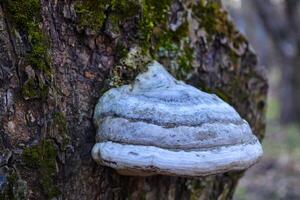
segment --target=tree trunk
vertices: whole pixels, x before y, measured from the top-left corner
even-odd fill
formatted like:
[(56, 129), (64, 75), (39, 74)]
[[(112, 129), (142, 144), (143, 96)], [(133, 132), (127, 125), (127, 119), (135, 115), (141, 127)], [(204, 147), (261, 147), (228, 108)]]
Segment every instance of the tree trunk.
[[(215, 93), (236, 108), (243, 118), (249, 122), (255, 134), (261, 139), (264, 133), (267, 84), (262, 68), (257, 64), (257, 60), (246, 39), (237, 31), (218, 1), (142, 0), (122, 0), (118, 1), (102, 0), (63, 1), (47, 0), (1, 0), (0, 15), (0, 117), (1, 121), (0, 128), (1, 133), (0, 144), (0, 199), (179, 199), (232, 199), (234, 189), (243, 172), (233, 172), (197, 178), (189, 178), (158, 176), (144, 178), (120, 176), (112, 169), (97, 165), (91, 158), (90, 151), (94, 143), (95, 130), (92, 121), (94, 107), (99, 97), (109, 88), (131, 82), (147, 59), (155, 59), (164, 64), (173, 75), (203, 90)], [(134, 46), (138, 50), (136, 57), (129, 53)]]

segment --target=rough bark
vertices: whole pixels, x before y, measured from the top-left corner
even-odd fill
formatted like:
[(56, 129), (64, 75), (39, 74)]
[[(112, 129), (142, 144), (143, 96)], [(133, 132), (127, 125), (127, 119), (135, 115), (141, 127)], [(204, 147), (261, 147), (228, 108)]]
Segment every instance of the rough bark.
[[(92, 123), (93, 109), (99, 97), (109, 88), (130, 82), (142, 68), (145, 60), (156, 59), (163, 63), (177, 77), (206, 91), (213, 92), (217, 94), (236, 108), (243, 118), (247, 119), (257, 137), (262, 138), (264, 133), (267, 85), (263, 68), (257, 64), (257, 60), (247, 41), (227, 18), (226, 14), (216, 1), (201, 2), (195, 1), (155, 1), (101, 1), (93, 0), (85, 1), (23, 0), (15, 1), (1, 0), (0, 15), (0, 123), (1, 134), (0, 143), (0, 199), (164, 199), (231, 199), (236, 185), (243, 172), (233, 172), (198, 178), (188, 178), (157, 176), (143, 178), (120, 176), (114, 170), (97, 165), (91, 158), (90, 151), (94, 143), (95, 129)], [(135, 57), (129, 57), (128, 50), (133, 47), (140, 47), (142, 53)]]

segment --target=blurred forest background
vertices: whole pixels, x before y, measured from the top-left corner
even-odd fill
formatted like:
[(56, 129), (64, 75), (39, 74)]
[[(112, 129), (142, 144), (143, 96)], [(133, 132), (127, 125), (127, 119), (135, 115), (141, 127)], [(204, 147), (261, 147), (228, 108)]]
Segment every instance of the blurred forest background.
[(268, 98), (267, 123), (266, 135), (263, 142), (264, 152), (264, 156), (260, 163), (248, 170), (245, 176), (241, 179), (235, 195), (235, 200), (288, 199), (300, 199), (300, 91), (300, 0), (227, 0), (222, 2), (229, 12), (232, 19), (237, 25), (240, 31), (246, 35), (256, 52), (259, 58), (261, 64), (266, 66), (270, 86)]

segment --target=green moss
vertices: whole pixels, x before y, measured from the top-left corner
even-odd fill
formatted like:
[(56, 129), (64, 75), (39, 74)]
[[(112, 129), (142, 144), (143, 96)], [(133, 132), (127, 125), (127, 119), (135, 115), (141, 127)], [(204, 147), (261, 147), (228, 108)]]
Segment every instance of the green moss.
[(233, 66), (237, 66), (239, 62), (240, 58), (241, 57), (237, 55), (236, 52), (235, 52), (230, 49), (228, 49), (228, 55)]
[(28, 24), (28, 38), (31, 45), (31, 49), (26, 56), (26, 62), (30, 64), (33, 68), (33, 69), (37, 69), (43, 72), (47, 75), (50, 75), (51, 70), (50, 65), (50, 59), (48, 54), (48, 50), (49, 46), (47, 38), (43, 32), (41, 30), (37, 24), (30, 22)]
[(48, 87), (44, 84), (39, 82), (39, 80), (35, 80), (34, 78), (31, 78), (27, 80), (22, 87), (21, 92), (22, 92), (22, 96), (27, 100), (28, 99), (42, 99), (42, 100), (46, 99), (46, 98), (48, 94)]
[(7, 182), (3, 189), (0, 192), (0, 200), (26, 200), (27, 198), (27, 190), (28, 192), (27, 186), (27, 182), (26, 182), (19, 177), (17, 173), (13, 170), (11, 170), (7, 177)]
[[(42, 30), (40, 26), (42, 19), (40, 13), (41, 7), (40, 0), (4, 0), (3, 4), (8, 14), (9, 19), (13, 25), (13, 27), (17, 29), (26, 36), (27, 41), (30, 48), (27, 51), (25, 55), (21, 55), (25, 58), (24, 66), (30, 65), (34, 70), (37, 74), (42, 73), (47, 79), (51, 74), (50, 59), (48, 53), (49, 43), (47, 38), (45, 34)], [(22, 96), (26, 99), (45, 99), (48, 94), (48, 86), (40, 81), (29, 78), (23, 85), (21, 90)]]
[(142, 200), (146, 200), (147, 198), (147, 193), (146, 192), (142, 192), (139, 199)]
[(52, 129), (54, 129), (56, 133), (53, 137), (56, 139), (61, 146), (61, 149), (64, 150), (65, 150), (66, 146), (70, 143), (70, 138), (68, 132), (67, 121), (65, 115), (61, 112), (56, 112), (54, 113), (53, 114), (53, 125)]
[(36, 22), (40, 20), (39, 14), (40, 8), (40, 0), (4, 0), (4, 4), (8, 10), (13, 21), (17, 26), (26, 31), (28, 28), (28, 23), (33, 21)]
[(222, 27), (222, 24), (224, 24), (224, 17), (225, 13), (224, 12), (220, 12), (220, 7), (218, 3), (212, 2), (207, 2), (203, 0), (201, 0), (197, 6), (193, 7), (193, 12), (200, 20), (200, 27), (203, 27), (208, 33), (209, 34), (222, 33), (228, 28), (227, 24), (226, 27)]
[[(138, 30), (137, 34), (138, 38), (138, 45), (140, 49), (138, 56), (142, 58), (149, 57), (146, 63), (143, 59), (137, 59), (129, 53), (129, 49), (120, 40), (116, 45), (116, 58), (119, 64), (111, 72), (111, 77), (109, 83), (110, 87), (115, 87), (125, 83), (123, 80), (131, 80), (138, 72), (143, 71), (143, 68), (148, 61), (149, 63), (149, 58), (158, 60), (166, 58), (177, 64), (174, 68), (179, 71), (178, 77), (182, 77), (192, 69), (192, 63), (194, 54), (193, 49), (189, 47), (188, 34), (188, 23), (184, 22), (176, 31), (169, 30), (168, 25), (167, 27), (168, 21), (169, 10), (172, 0), (163, 0), (159, 1), (155, 0), (144, 0), (140, 1), (130, 0), (127, 1), (123, 0), (118, 1), (114, 0), (99, 1), (95, 0), (89, 0), (85, 1), (79, 0), (75, 2), (75, 8), (77, 15), (77, 23), (83, 28), (90, 28), (97, 31), (103, 26), (104, 20), (108, 26), (104, 27), (112, 34), (118, 34), (123, 30), (120, 26), (123, 21), (133, 16), (138, 17)], [(88, 20), (92, 20), (94, 22), (89, 22)]]
[(203, 185), (204, 181), (207, 181), (204, 183), (209, 184), (211, 184), (211, 180), (209, 179), (213, 179), (212, 178), (208, 176), (209, 177), (203, 178), (203, 181), (194, 179), (194, 180), (192, 179), (187, 181), (186, 184), (187, 189), (190, 191), (190, 196), (191, 194), (190, 198), (191, 200), (195, 200), (199, 198), (199, 197), (203, 191), (205, 189), (206, 185)]
[(120, 19), (120, 14), (118, 13), (112, 13), (107, 17), (107, 21), (106, 32), (110, 32), (108, 33), (115, 38), (118, 36), (116, 35), (121, 35), (121, 28), (120, 26), (122, 22), (122, 19)]
[(224, 37), (234, 44), (232, 45), (236, 48), (238, 48), (240, 44), (246, 42), (246, 40), (244, 36), (240, 34), (239, 33), (236, 29), (233, 23), (228, 18), (228, 13), (222, 9), (220, 5), (216, 2), (211, 1), (201, 0), (197, 5), (192, 7), (193, 13), (198, 19), (201, 28), (204, 28), (205, 30), (208, 34), (208, 39), (211, 40), (216, 36)]
[(131, 48), (127, 55), (120, 60), (120, 65), (115, 66), (112, 70), (111, 73), (110, 77), (111, 77), (108, 84), (108, 87), (104, 87), (108, 89), (111, 87), (118, 87), (118, 86), (131, 83), (138, 74), (142, 72), (146, 71), (146, 66), (152, 59), (150, 55), (143, 53), (141, 48), (135, 47), (136, 48)]
[(193, 70), (192, 63), (194, 56), (194, 50), (190, 46), (188, 35), (188, 25), (185, 21), (180, 27), (179, 26), (175, 32), (166, 28), (160, 32), (154, 33), (152, 39), (155, 43), (152, 44), (153, 48), (152, 54), (154, 54), (154, 58), (160, 61), (166, 65), (171, 67), (171, 71), (175, 73), (177, 79), (184, 79), (189, 72)]
[(75, 9), (77, 17), (76, 23), (80, 29), (89, 28), (96, 31), (100, 30), (103, 25), (104, 21), (107, 19), (111, 26), (111, 29), (118, 32), (119, 26), (122, 22), (130, 17), (135, 16), (139, 17), (139, 25), (138, 23), (139, 31), (138, 33), (140, 46), (142, 46), (145, 48), (151, 47), (150, 42), (151, 37), (153, 32), (153, 28), (161, 26), (164, 28), (166, 25), (168, 14), (169, 7), (171, 3), (171, 0), (163, 0), (159, 1), (155, 0), (144, 0), (140, 1), (132, 0), (77, 0), (75, 3)]
[(7, 198), (10, 199), (16, 199), (14, 194), (14, 190), (16, 183), (18, 179), (18, 177), (16, 173), (15, 172), (11, 172), (7, 178), (7, 184), (8, 182), (5, 193), (2, 195), (6, 198), (3, 199)]
[(30, 50), (26, 54), (25, 59), (26, 57), (26, 65), (31, 65), (35, 70), (39, 70), (49, 75), (51, 71), (50, 67), (50, 63), (48, 53), (49, 44), (48, 43), (47, 38), (44, 33), (39, 26), (42, 21), (40, 13), (40, 0), (5, 0), (4, 3), (5, 7), (8, 11), (9, 17), (16, 28), (17, 28), (27, 36), (28, 42), (30, 46)]
[(76, 22), (77, 26), (81, 29), (89, 28), (95, 31), (99, 31), (103, 25), (108, 16), (107, 13), (109, 12), (110, 21), (113, 26), (113, 29), (118, 29), (121, 21), (131, 16), (136, 15), (139, 11), (139, 5), (137, 1), (132, 0), (126, 1), (128, 0), (77, 0), (75, 3), (75, 10), (77, 17)]
[(79, 28), (82, 29), (86, 28), (90, 28), (93, 30), (97, 30), (101, 28), (105, 19), (105, 10), (109, 5), (110, 0), (84, 0), (80, 1), (76, 1), (74, 6), (76, 13), (77, 17), (77, 21), (76, 22)]
[(55, 182), (56, 172), (56, 161), (57, 151), (53, 142), (50, 140), (42, 139), (39, 144), (35, 146), (25, 148), (23, 152), (23, 160), (26, 166), (30, 168), (36, 169), (40, 178), (38, 180), (42, 187), (44, 194), (50, 199), (59, 195), (60, 192)]
[(177, 73), (181, 73), (181, 76), (179, 76), (177, 75), (178, 78), (183, 79), (183, 76), (187, 76), (185, 75), (189, 73), (189, 72), (193, 70), (192, 62), (194, 58), (194, 50), (188, 46), (184, 46), (180, 55), (178, 58), (179, 72)]
[(144, 47), (143, 48), (143, 49), (147, 49), (153, 47), (151, 44), (151, 38), (153, 34), (154, 30), (154, 28), (157, 28), (159, 32), (160, 26), (164, 31), (166, 28), (169, 10), (169, 7), (171, 3), (171, 0), (163, 0), (159, 1), (155, 0), (144, 0), (142, 1), (141, 2), (141, 7), (142, 9), (141, 14), (141, 18), (139, 24), (139, 28), (140, 46)]
[[(163, 0), (159, 1), (155, 0), (144, 0), (140, 1), (130, 0), (107, 0), (103, 1), (97, 0), (88, 0), (86, 1), (80, 0), (75, 1), (75, 9), (77, 16), (76, 24), (81, 28), (89, 28), (95, 31), (98, 31), (103, 27), (104, 20), (108, 26), (106, 26), (107, 31), (113, 34), (118, 34), (123, 30), (120, 26), (124, 20), (134, 16), (139, 18), (137, 26), (138, 30), (137, 34), (138, 44), (144, 55), (150, 53), (153, 58), (161, 46), (167, 47), (166, 43), (175, 41), (179, 43), (182, 37), (187, 35), (187, 22), (175, 32), (169, 31), (167, 27), (167, 23), (169, 12), (169, 8), (171, 4), (171, 0)], [(128, 50), (122, 43), (116, 43), (116, 53), (117, 51), (116, 59), (121, 60), (127, 56)], [(181, 61), (182, 66), (186, 60), (182, 56)]]
[(140, 9), (140, 4), (138, 1), (134, 0), (112, 0), (111, 3), (111, 11), (115, 14), (119, 15), (120, 16), (119, 19), (121, 19), (121, 17), (124, 19), (131, 17), (139, 13)]
[(166, 26), (157, 30), (153, 33), (152, 40), (152, 49), (153, 49), (155, 53), (159, 48), (163, 48), (169, 50), (173, 50), (174, 46), (174, 44), (178, 46), (181, 42), (182, 40), (187, 38), (188, 36), (188, 23), (186, 22), (179, 27), (178, 27), (176, 31), (169, 30)]
[(119, 43), (117, 43), (115, 51), (116, 53), (116, 58), (119, 60), (126, 58), (127, 55), (129, 51), (123, 44)]
[(63, 134), (67, 133), (67, 122), (65, 117), (63, 113), (59, 112), (55, 112), (53, 115), (53, 120), (55, 125), (59, 132)]
[(238, 54), (246, 47), (247, 39), (237, 30), (232, 21), (230, 21), (228, 17), (228, 13), (224, 10), (222, 8), (218, 2), (206, 0), (202, 0), (196, 5), (192, 5), (193, 14), (199, 23), (200, 28), (202, 28), (206, 34), (206, 40), (209, 45), (217, 40), (222, 40), (222, 43), (226, 43), (225, 48), (228, 56), (231, 63), (228, 63), (233, 67), (237, 67), (242, 57)]
[(31, 168), (38, 168), (40, 164), (39, 161), (40, 161), (40, 157), (39, 153), (36, 148), (26, 148), (23, 153), (23, 158), (27, 166)]

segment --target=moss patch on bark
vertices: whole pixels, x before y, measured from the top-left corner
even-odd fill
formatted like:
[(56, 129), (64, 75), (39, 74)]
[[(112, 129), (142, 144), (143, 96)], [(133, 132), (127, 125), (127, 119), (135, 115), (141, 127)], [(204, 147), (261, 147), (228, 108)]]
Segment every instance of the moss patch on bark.
[(37, 180), (40, 184), (43, 190), (45, 196), (50, 199), (59, 195), (61, 193), (60, 192), (56, 183), (55, 179), (57, 171), (57, 166), (56, 162), (57, 150), (53, 142), (54, 141), (44, 139), (42, 140), (41, 140), (39, 144), (35, 146), (25, 148), (23, 152), (23, 161), (26, 166), (37, 171), (39, 179)]
[[(42, 73), (46, 77), (51, 75), (50, 58), (48, 52), (49, 47), (49, 43), (46, 35), (43, 31), (41, 27), (42, 17), (41, 19), (40, 11), (41, 9), (40, 0), (4, 0), (4, 6), (7, 11), (10, 20), (14, 28), (19, 30), (26, 38), (24, 39), (27, 41), (29, 48), (24, 55), (19, 55), (25, 59), (24, 66), (29, 65), (38, 73)], [(47, 96), (48, 90), (47, 85), (41, 82), (37, 83), (33, 79), (29, 79), (24, 83), (22, 90), (22, 94), (25, 99), (39, 98), (43, 98)]]

